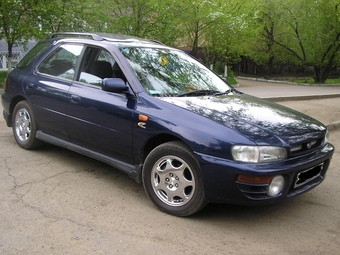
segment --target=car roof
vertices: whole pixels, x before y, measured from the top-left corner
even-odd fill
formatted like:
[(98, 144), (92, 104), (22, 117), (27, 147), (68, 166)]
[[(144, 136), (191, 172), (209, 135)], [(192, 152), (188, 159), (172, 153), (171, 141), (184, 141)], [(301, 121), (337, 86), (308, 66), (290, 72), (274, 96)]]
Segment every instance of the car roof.
[(104, 41), (122, 45), (143, 44), (151, 46), (167, 46), (162, 43), (158, 41), (149, 39), (144, 39), (137, 37), (125, 35), (118, 34), (100, 33), (91, 33), (69, 32), (56, 32), (58, 33), (53, 33), (46, 39), (56, 39), (60, 40), (65, 39), (78, 39), (100, 41)]

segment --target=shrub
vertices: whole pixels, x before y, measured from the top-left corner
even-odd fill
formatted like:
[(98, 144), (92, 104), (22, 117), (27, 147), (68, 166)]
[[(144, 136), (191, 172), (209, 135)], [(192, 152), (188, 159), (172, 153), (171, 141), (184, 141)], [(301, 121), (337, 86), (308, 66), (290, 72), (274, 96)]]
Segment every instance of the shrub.
[(4, 82), (8, 72), (6, 71), (0, 71), (0, 88), (3, 88), (4, 86)]

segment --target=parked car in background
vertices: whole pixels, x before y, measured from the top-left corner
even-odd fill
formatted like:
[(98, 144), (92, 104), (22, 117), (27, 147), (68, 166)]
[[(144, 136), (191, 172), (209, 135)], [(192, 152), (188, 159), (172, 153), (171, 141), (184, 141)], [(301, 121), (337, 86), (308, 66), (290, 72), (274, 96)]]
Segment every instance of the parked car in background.
[(35, 149), (45, 142), (66, 148), (104, 162), (126, 173), (138, 182), (142, 181), (147, 195), (160, 210), (176, 216), (188, 216), (197, 212), (210, 202), (255, 205), (271, 203), (296, 196), (312, 189), (324, 180), (334, 149), (328, 141), (328, 132), (326, 127), (316, 120), (303, 114), (276, 104), (239, 92), (210, 70), (190, 56), (181, 51), (150, 40), (122, 36), (82, 33), (56, 33), (36, 45), (7, 76), (2, 96), (3, 114), (8, 126), (12, 128), (15, 139), (19, 146), (25, 149)]

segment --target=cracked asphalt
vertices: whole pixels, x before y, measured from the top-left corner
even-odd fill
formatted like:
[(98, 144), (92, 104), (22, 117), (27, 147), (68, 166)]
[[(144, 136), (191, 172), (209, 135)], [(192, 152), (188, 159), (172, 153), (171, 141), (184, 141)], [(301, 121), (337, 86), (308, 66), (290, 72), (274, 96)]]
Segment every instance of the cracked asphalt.
[[(158, 211), (147, 198), (142, 186), (124, 174), (105, 164), (64, 149), (48, 145), (38, 150), (28, 151), (21, 149), (16, 145), (11, 129), (6, 127), (4, 120), (0, 117), (0, 254), (163, 254), (277, 254), (302, 255), (319, 254), (331, 255), (339, 254), (340, 240), (340, 152), (340, 128), (332, 128), (330, 139), (336, 149), (327, 177), (323, 183), (311, 191), (293, 199), (272, 205), (252, 207), (218, 204), (211, 204), (194, 216), (187, 218), (177, 218)], [(311, 115), (328, 125), (340, 120), (339, 98), (286, 101), (281, 103)]]

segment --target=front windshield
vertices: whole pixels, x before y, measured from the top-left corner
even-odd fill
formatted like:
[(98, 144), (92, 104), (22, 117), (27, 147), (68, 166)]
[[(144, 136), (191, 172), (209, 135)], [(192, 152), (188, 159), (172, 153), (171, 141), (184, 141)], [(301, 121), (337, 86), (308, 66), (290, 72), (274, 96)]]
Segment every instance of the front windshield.
[(150, 95), (157, 96), (179, 96), (188, 95), (193, 92), (202, 92), (195, 95), (203, 95), (203, 92), (207, 94), (212, 93), (222, 93), (230, 90), (231, 88), (220, 78), (203, 65), (180, 50), (175, 50), (151, 48), (134, 48), (121, 48), (121, 52), (125, 56), (135, 73), (141, 84)]

